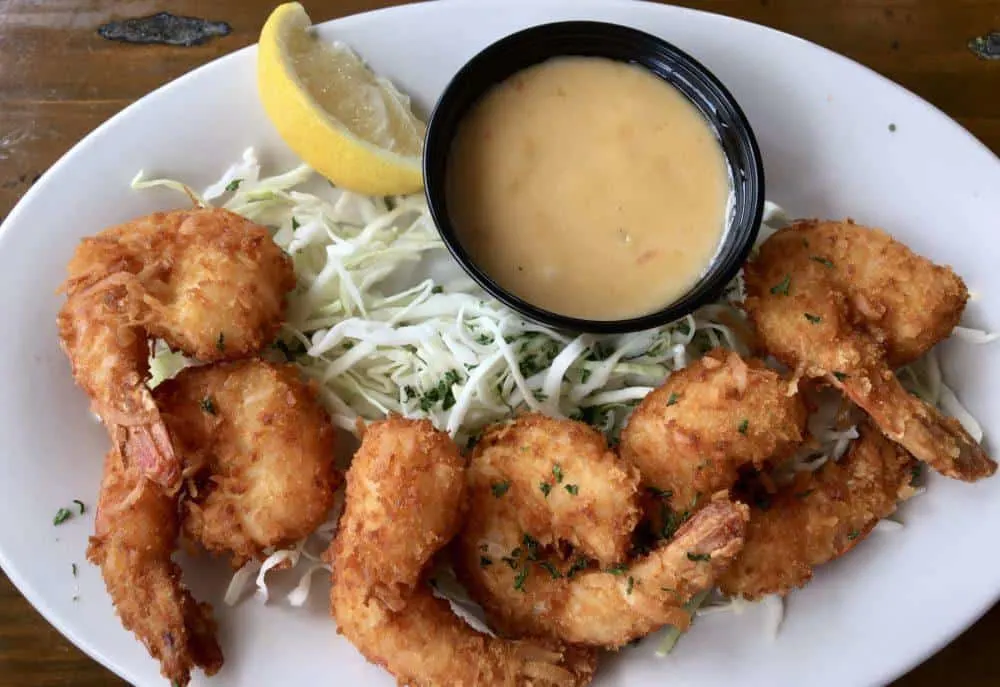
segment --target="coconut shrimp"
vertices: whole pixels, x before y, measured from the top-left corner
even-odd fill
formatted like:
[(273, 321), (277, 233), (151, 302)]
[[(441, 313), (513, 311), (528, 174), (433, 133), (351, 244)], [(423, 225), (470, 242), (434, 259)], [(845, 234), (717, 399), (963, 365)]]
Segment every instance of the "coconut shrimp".
[(75, 380), (90, 396), (117, 449), (128, 456), (155, 482), (173, 486), (180, 477), (180, 465), (146, 383), (150, 340), (160, 338), (173, 348), (205, 362), (253, 354), (275, 337), (283, 317), (285, 295), (296, 283), (290, 261), (271, 239), (266, 229), (224, 209), (194, 209), (149, 215), (106, 230), (81, 242), (68, 266), (68, 277), (62, 288), (68, 297), (58, 316), (61, 344), (71, 362)]
[(96, 519), (96, 531), (90, 542), (86, 557), (100, 567), (106, 586), (123, 626), (134, 633), (146, 647), (152, 657), (160, 662), (162, 674), (175, 685), (187, 685), (193, 668), (200, 667), (211, 676), (222, 666), (223, 657), (215, 636), (216, 628), (210, 605), (196, 602), (182, 582), (180, 567), (171, 560), (179, 530), (175, 496), (171, 496), (160, 486), (146, 479), (141, 468), (113, 448), (106, 458)]
[(760, 467), (766, 462), (777, 464), (789, 457), (804, 440), (807, 411), (804, 401), (780, 375), (755, 359), (744, 360), (735, 352), (716, 349), (669, 377), (663, 385), (646, 396), (633, 413), (621, 435), (620, 452), (624, 459), (638, 467), (645, 485), (664, 495), (676, 510), (695, 511), (698, 502), (720, 490), (730, 489), (744, 466)]
[(903, 448), (887, 439), (868, 422), (860, 428), (860, 435), (840, 462), (829, 461), (815, 473), (800, 473), (799, 479), (765, 499), (757, 498), (758, 505), (753, 508), (742, 553), (720, 579), (720, 588), (726, 595), (738, 595), (751, 600), (773, 593), (784, 594), (809, 582), (814, 566), (828, 562), (846, 553), (866, 537), (880, 520), (892, 514), (899, 503), (916, 493), (911, 484), (917, 463)]
[(474, 448), (469, 465), (470, 512), (456, 544), (455, 566), (459, 577), (499, 630), (510, 635), (546, 635), (574, 644), (615, 648), (668, 624), (685, 627), (690, 619), (681, 606), (695, 594), (713, 586), (715, 579), (741, 548), (747, 508), (724, 499), (714, 502), (679, 530), (673, 540), (646, 556), (628, 563), (623, 561), (640, 514), (638, 506), (638, 476), (634, 468), (609, 452), (603, 438), (589, 427), (571, 421), (529, 416), (487, 430)]
[[(513, 687), (586, 685), (592, 677), (597, 658), (591, 651), (565, 647), (554, 641), (511, 641), (478, 633), (452, 612), (447, 601), (435, 597), (423, 577), (431, 560), (459, 528), (465, 512), (466, 492), (464, 461), (449, 438), (426, 422), (395, 418), (368, 426), (347, 476), (345, 508), (335, 539), (327, 554), (333, 565), (332, 610), (340, 631), (369, 660), (385, 667), (402, 683), (419, 687), (494, 685)], [(387, 597), (395, 608), (382, 601), (381, 596)]]
[(184, 465), (190, 487), (181, 500), (184, 534), (214, 553), (231, 553), (233, 567), (239, 567), (249, 559), (262, 558), (267, 548), (284, 548), (312, 533), (326, 518), (341, 478), (334, 465), (335, 430), (314, 389), (301, 380), (295, 366), (252, 359), (186, 368), (156, 388), (153, 395)]
[(765, 349), (804, 376), (825, 379), (868, 413), (884, 434), (945, 476), (972, 481), (994, 474), (997, 465), (959, 423), (905, 391), (891, 369), (893, 365), (911, 360), (949, 333), (961, 315), (967, 296), (965, 286), (951, 270), (931, 263), (881, 232), (846, 222), (803, 221), (782, 229), (769, 238), (745, 270), (747, 297), (745, 307)]

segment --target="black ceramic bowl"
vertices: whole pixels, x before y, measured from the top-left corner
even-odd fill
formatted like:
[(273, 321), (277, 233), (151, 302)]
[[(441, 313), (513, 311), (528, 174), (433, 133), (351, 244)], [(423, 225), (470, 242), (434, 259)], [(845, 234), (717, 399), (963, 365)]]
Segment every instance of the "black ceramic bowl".
[[(432, 217), (453, 256), (479, 285), (495, 298), (531, 320), (559, 329), (599, 333), (619, 333), (646, 329), (666, 324), (719, 297), (726, 284), (738, 273), (756, 238), (764, 204), (764, 177), (760, 151), (748, 121), (732, 95), (714, 75), (694, 58), (660, 38), (624, 26), (597, 22), (577, 21), (541, 25), (507, 36), (478, 53), (454, 76), (436, 105), (428, 125), (423, 156), (425, 192)], [(576, 318), (545, 310), (516, 296), (496, 282), (477, 265), (463, 247), (447, 209), (446, 186), (447, 163), (456, 128), (471, 106), (493, 86), (529, 66), (560, 56), (596, 56), (641, 65), (680, 91), (699, 109), (717, 135), (730, 169), (734, 203), (724, 241), (706, 272), (685, 295), (660, 310), (639, 317), (607, 321)]]

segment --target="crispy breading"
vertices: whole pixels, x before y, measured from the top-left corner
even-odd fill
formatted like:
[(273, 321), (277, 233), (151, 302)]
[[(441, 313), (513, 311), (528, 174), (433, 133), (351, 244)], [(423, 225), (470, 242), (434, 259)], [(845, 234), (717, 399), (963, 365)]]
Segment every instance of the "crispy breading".
[[(852, 224), (803, 221), (780, 230), (763, 243), (757, 256), (745, 268), (747, 312), (765, 349), (802, 375), (822, 378), (839, 389), (871, 416), (882, 432), (942, 474), (969, 482), (994, 474), (997, 465), (955, 419), (944, 417), (940, 412), (905, 391), (894, 374), (890, 365), (922, 352), (952, 328), (965, 302), (964, 288), (951, 271), (936, 266), (876, 230)], [(879, 268), (888, 272), (874, 277)]]
[(898, 502), (916, 493), (911, 484), (917, 462), (901, 447), (887, 439), (868, 422), (860, 428), (860, 436), (841, 460), (828, 462), (815, 473), (802, 474), (794, 483), (783, 488), (767, 500), (766, 507), (755, 506), (752, 510), (743, 550), (732, 566), (720, 579), (720, 589), (727, 594), (756, 599), (768, 594), (783, 594), (803, 585), (811, 579), (814, 567), (832, 560), (844, 554), (865, 538), (878, 522), (895, 512)]
[(638, 467), (645, 485), (667, 493), (667, 498), (676, 511), (695, 510), (697, 502), (721, 490), (730, 489), (743, 466), (760, 466), (766, 461), (777, 463), (788, 457), (804, 439), (807, 414), (805, 403), (788, 381), (756, 359), (743, 359), (735, 352), (717, 349), (669, 376), (664, 384), (649, 394), (634, 411), (621, 435), (620, 452), (623, 458)]
[(335, 430), (314, 389), (302, 381), (295, 366), (252, 359), (187, 368), (155, 389), (154, 397), (185, 466), (185, 475), (194, 486), (181, 499), (184, 533), (213, 553), (230, 554), (233, 567), (239, 567), (249, 559), (261, 559), (267, 549), (288, 547), (314, 531), (326, 519), (342, 477), (335, 467)]

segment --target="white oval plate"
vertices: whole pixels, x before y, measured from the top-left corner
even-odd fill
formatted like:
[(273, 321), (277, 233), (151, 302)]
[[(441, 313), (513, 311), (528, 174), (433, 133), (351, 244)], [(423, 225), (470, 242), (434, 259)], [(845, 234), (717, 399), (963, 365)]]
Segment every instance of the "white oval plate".
[[(729, 18), (657, 5), (599, 0), (481, 0), (411, 5), (324, 24), (321, 35), (345, 40), (427, 109), (459, 66), (487, 43), (524, 26), (560, 19), (599, 19), (628, 24), (669, 39), (707, 64), (731, 89), (747, 111), (764, 153), (769, 197), (798, 215), (853, 218), (887, 228), (920, 252), (954, 266), (977, 296), (967, 311), (966, 324), (1000, 329), (1000, 280), (993, 257), (1000, 212), (1000, 164), (995, 156), (941, 112), (901, 88), (847, 59), (788, 35)], [(78, 497), (93, 506), (107, 437), (93, 420), (56, 341), (57, 288), (78, 239), (111, 224), (177, 203), (168, 192), (131, 192), (127, 185), (139, 168), (205, 185), (252, 144), (267, 164), (293, 161), (261, 111), (255, 84), (255, 48), (217, 60), (137, 102), (82, 141), (35, 185), (4, 224), (0, 242), (0, 318), (7, 332), (0, 373), (0, 563), (19, 589), (66, 637), (133, 684), (164, 684), (141, 644), (119, 626), (97, 570), (83, 559), (93, 511), (55, 528), (51, 523), (56, 510)], [(887, 683), (942, 646), (989, 608), (1000, 592), (1000, 552), (994, 544), (1000, 521), (1000, 477), (971, 486), (933, 477), (927, 493), (905, 507), (905, 530), (874, 534), (852, 554), (820, 570), (814, 582), (789, 598), (786, 618), (776, 641), (766, 637), (762, 610), (701, 618), (668, 659), (656, 659), (652, 640), (602, 663), (600, 685), (836, 685)], [(215, 563), (188, 565), (188, 578), (198, 597), (214, 602), (227, 664), (217, 677), (196, 684), (394, 684), (388, 673), (364, 662), (327, 616), (325, 590), (319, 588), (304, 610), (250, 599), (232, 610), (220, 604), (227, 572)], [(989, 433), (999, 431), (1000, 348), (944, 343), (946, 376)]]

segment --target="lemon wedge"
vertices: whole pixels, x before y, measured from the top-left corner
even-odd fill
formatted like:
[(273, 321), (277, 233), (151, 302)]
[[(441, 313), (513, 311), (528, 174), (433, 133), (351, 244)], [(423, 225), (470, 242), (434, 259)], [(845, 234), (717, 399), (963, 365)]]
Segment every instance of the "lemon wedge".
[(416, 192), (422, 188), (421, 155), (426, 126), (411, 110), (409, 98), (400, 92), (387, 80), (377, 75), (344, 43), (323, 43), (310, 29), (311, 21), (299, 2), (281, 4), (272, 12), (261, 31), (258, 56), (258, 88), (265, 111), (287, 145), (310, 166), (339, 187), (365, 195), (398, 195)]

